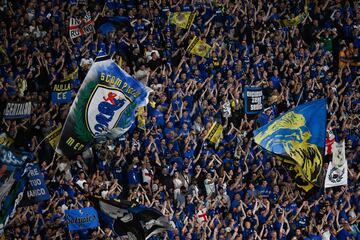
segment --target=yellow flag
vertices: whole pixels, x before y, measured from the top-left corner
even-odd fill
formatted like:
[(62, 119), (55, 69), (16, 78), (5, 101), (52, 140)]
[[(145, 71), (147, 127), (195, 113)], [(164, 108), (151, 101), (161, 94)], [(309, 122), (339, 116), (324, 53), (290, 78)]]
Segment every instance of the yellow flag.
[(65, 77), (63, 81), (75, 80), (78, 79), (78, 68), (79, 70), (78, 66), (76, 69)]
[(204, 41), (203, 41), (196, 36), (195, 36), (190, 43), (188, 49), (186, 50), (193, 54), (203, 57), (206, 57), (209, 53), (211, 49), (211, 46)]
[(209, 139), (210, 142), (214, 143), (216, 147), (217, 147), (223, 136), (222, 134), (223, 130), (223, 126), (219, 123), (218, 122), (214, 122), (212, 126), (209, 131), (205, 137), (205, 139)]
[(304, 11), (307, 15), (308, 11), (308, 0), (305, 0), (304, 9)]
[(307, 14), (307, 10), (306, 9), (305, 13), (302, 13), (293, 18), (289, 19), (277, 20), (277, 22), (281, 25), (285, 27), (293, 27), (298, 25), (303, 22), (305, 18), (308, 13)]
[(173, 13), (170, 13), (169, 19), (170, 17), (170, 23), (174, 24), (179, 27), (184, 29), (188, 29), (192, 24), (196, 15), (196, 13), (194, 12), (177, 12)]
[(61, 125), (54, 130), (46, 137), (48, 142), (52, 147), (54, 149), (56, 148), (61, 132), (62, 127)]
[(106, 13), (110, 10), (109, 7), (108, 8), (106, 1), (104, 5), (104, 6), (100, 15), (101, 16), (106, 16)]
[(7, 146), (7, 147), (11, 146), (14, 142), (14, 139), (10, 138), (12, 137), (2, 136), (4, 137), (0, 137), (0, 144), (3, 145)]
[(145, 117), (146, 107), (144, 106), (137, 108), (137, 116), (138, 124), (137, 126), (139, 129), (146, 130), (146, 119)]

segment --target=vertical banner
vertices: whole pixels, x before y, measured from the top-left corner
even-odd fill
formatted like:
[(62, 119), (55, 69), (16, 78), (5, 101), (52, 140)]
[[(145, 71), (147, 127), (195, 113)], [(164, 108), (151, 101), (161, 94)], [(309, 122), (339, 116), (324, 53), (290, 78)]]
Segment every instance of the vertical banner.
[(338, 186), (347, 185), (348, 179), (348, 170), (347, 161), (345, 155), (345, 143), (344, 141), (340, 143), (333, 143), (332, 148), (333, 154), (333, 158), (331, 163), (330, 161), (327, 171), (325, 182), (325, 188), (335, 187)]
[(24, 193), (23, 199), (21, 203), (21, 206), (29, 205), (33, 204), (50, 199), (50, 195), (45, 183), (43, 175), (40, 168), (38, 164), (29, 163), (26, 167), (27, 184)]
[(65, 82), (67, 83), (59, 83), (54, 85), (53, 90), (51, 97), (53, 105), (54, 104), (63, 104), (70, 103), (72, 100), (72, 87), (70, 82)]
[(65, 210), (65, 219), (68, 224), (68, 227), (70, 231), (78, 230), (82, 230), (94, 228), (98, 227), (99, 225), (98, 215), (96, 210), (92, 207), (88, 207), (88, 208), (77, 209)]
[(256, 114), (262, 111), (263, 109), (263, 95), (262, 88), (258, 87), (245, 87), (244, 95), (245, 113), (248, 114)]
[(7, 119), (17, 119), (28, 118), (31, 116), (31, 112), (32, 108), (31, 102), (27, 102), (23, 103), (7, 103), (6, 107), (4, 111), (4, 118)]

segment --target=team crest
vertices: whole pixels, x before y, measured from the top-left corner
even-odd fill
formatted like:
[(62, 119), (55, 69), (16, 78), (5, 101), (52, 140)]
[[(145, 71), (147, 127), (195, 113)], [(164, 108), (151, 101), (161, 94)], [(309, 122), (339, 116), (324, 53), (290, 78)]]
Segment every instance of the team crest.
[(97, 85), (93, 91), (87, 105), (85, 114), (86, 118), (86, 122), (88, 129), (95, 137), (101, 135), (106, 134), (110, 130), (116, 127), (124, 111), (128, 106), (130, 104), (130, 100), (126, 97), (120, 89), (111, 87), (104, 85)]
[(342, 181), (340, 180), (342, 180), (344, 176), (345, 170), (346, 169), (342, 168), (333, 167), (330, 171), (329, 176), (329, 180), (333, 183), (338, 183)]

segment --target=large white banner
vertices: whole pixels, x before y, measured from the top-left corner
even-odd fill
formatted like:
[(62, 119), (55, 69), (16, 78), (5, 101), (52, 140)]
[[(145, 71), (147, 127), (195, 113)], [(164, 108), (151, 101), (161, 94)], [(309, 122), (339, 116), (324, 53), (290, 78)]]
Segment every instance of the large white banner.
[(347, 161), (345, 155), (345, 143), (344, 141), (340, 143), (333, 143), (332, 147), (333, 157), (332, 162), (330, 162), (327, 171), (325, 182), (325, 188), (336, 187), (336, 186), (347, 185), (348, 177), (348, 170)]

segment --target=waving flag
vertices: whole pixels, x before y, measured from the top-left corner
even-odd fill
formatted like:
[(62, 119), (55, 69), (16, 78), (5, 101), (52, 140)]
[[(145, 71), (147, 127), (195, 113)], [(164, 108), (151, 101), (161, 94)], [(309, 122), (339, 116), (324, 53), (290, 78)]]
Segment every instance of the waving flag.
[(24, 176), (25, 172), (25, 165), (27, 161), (33, 159), (33, 154), (26, 152), (16, 152), (9, 148), (4, 145), (0, 145), (0, 236), (2, 235), (5, 227), (9, 219), (22, 199), (23, 194), (26, 184), (26, 179)]
[(135, 120), (135, 112), (136, 108), (147, 105), (150, 89), (146, 88), (143, 84), (132, 77), (120, 68), (116, 63), (101, 52), (96, 59), (96, 61), (91, 67), (84, 80), (72, 105), (69, 113), (64, 125), (56, 150), (57, 153), (69, 156), (73, 156), (82, 152), (96, 140), (103, 140), (107, 138), (115, 139), (125, 133), (131, 126)]
[(217, 147), (221, 140), (223, 136), (223, 127), (220, 123), (216, 122), (215, 121), (209, 131), (205, 137), (205, 139), (209, 139), (210, 142), (214, 143), (216, 147)]
[(94, 31), (94, 22), (92, 21), (90, 12), (87, 12), (84, 18), (82, 19), (74, 18), (70, 18), (69, 23), (69, 35), (71, 39), (73, 39), (79, 37), (83, 35), (86, 35)]
[(142, 240), (146, 240), (155, 235), (171, 229), (171, 225), (164, 215), (156, 209), (143, 206), (136, 203), (125, 200), (112, 200), (103, 198), (100, 196), (87, 193), (75, 183), (75, 185), (82, 194), (93, 203), (99, 214), (101, 223), (111, 227), (118, 236), (126, 236), (130, 239)]
[[(321, 99), (301, 105), (283, 114), (274, 120), (254, 131), (255, 142), (268, 151), (278, 156), (282, 159), (286, 159), (286, 165), (293, 165), (296, 172), (303, 175), (302, 178), (313, 184), (317, 185), (321, 171), (322, 165), (322, 156), (324, 152), (325, 144), (326, 120), (326, 99)], [(308, 192), (312, 187), (304, 187), (304, 184), (296, 181), (297, 186)]]
[(126, 27), (130, 27), (129, 17), (119, 16), (99, 16), (96, 21), (95, 24), (95, 28), (99, 31), (104, 34), (106, 34), (110, 32), (115, 31), (118, 29)]
[(195, 55), (197, 55), (201, 57), (207, 57), (211, 49), (211, 46), (204, 41), (202, 41), (199, 37), (195, 36), (190, 43), (188, 47), (187, 51)]
[(179, 27), (184, 29), (188, 29), (192, 24), (196, 15), (196, 13), (194, 12), (176, 12), (174, 13), (170, 13), (169, 17), (170, 21), (170, 23), (174, 24)]

